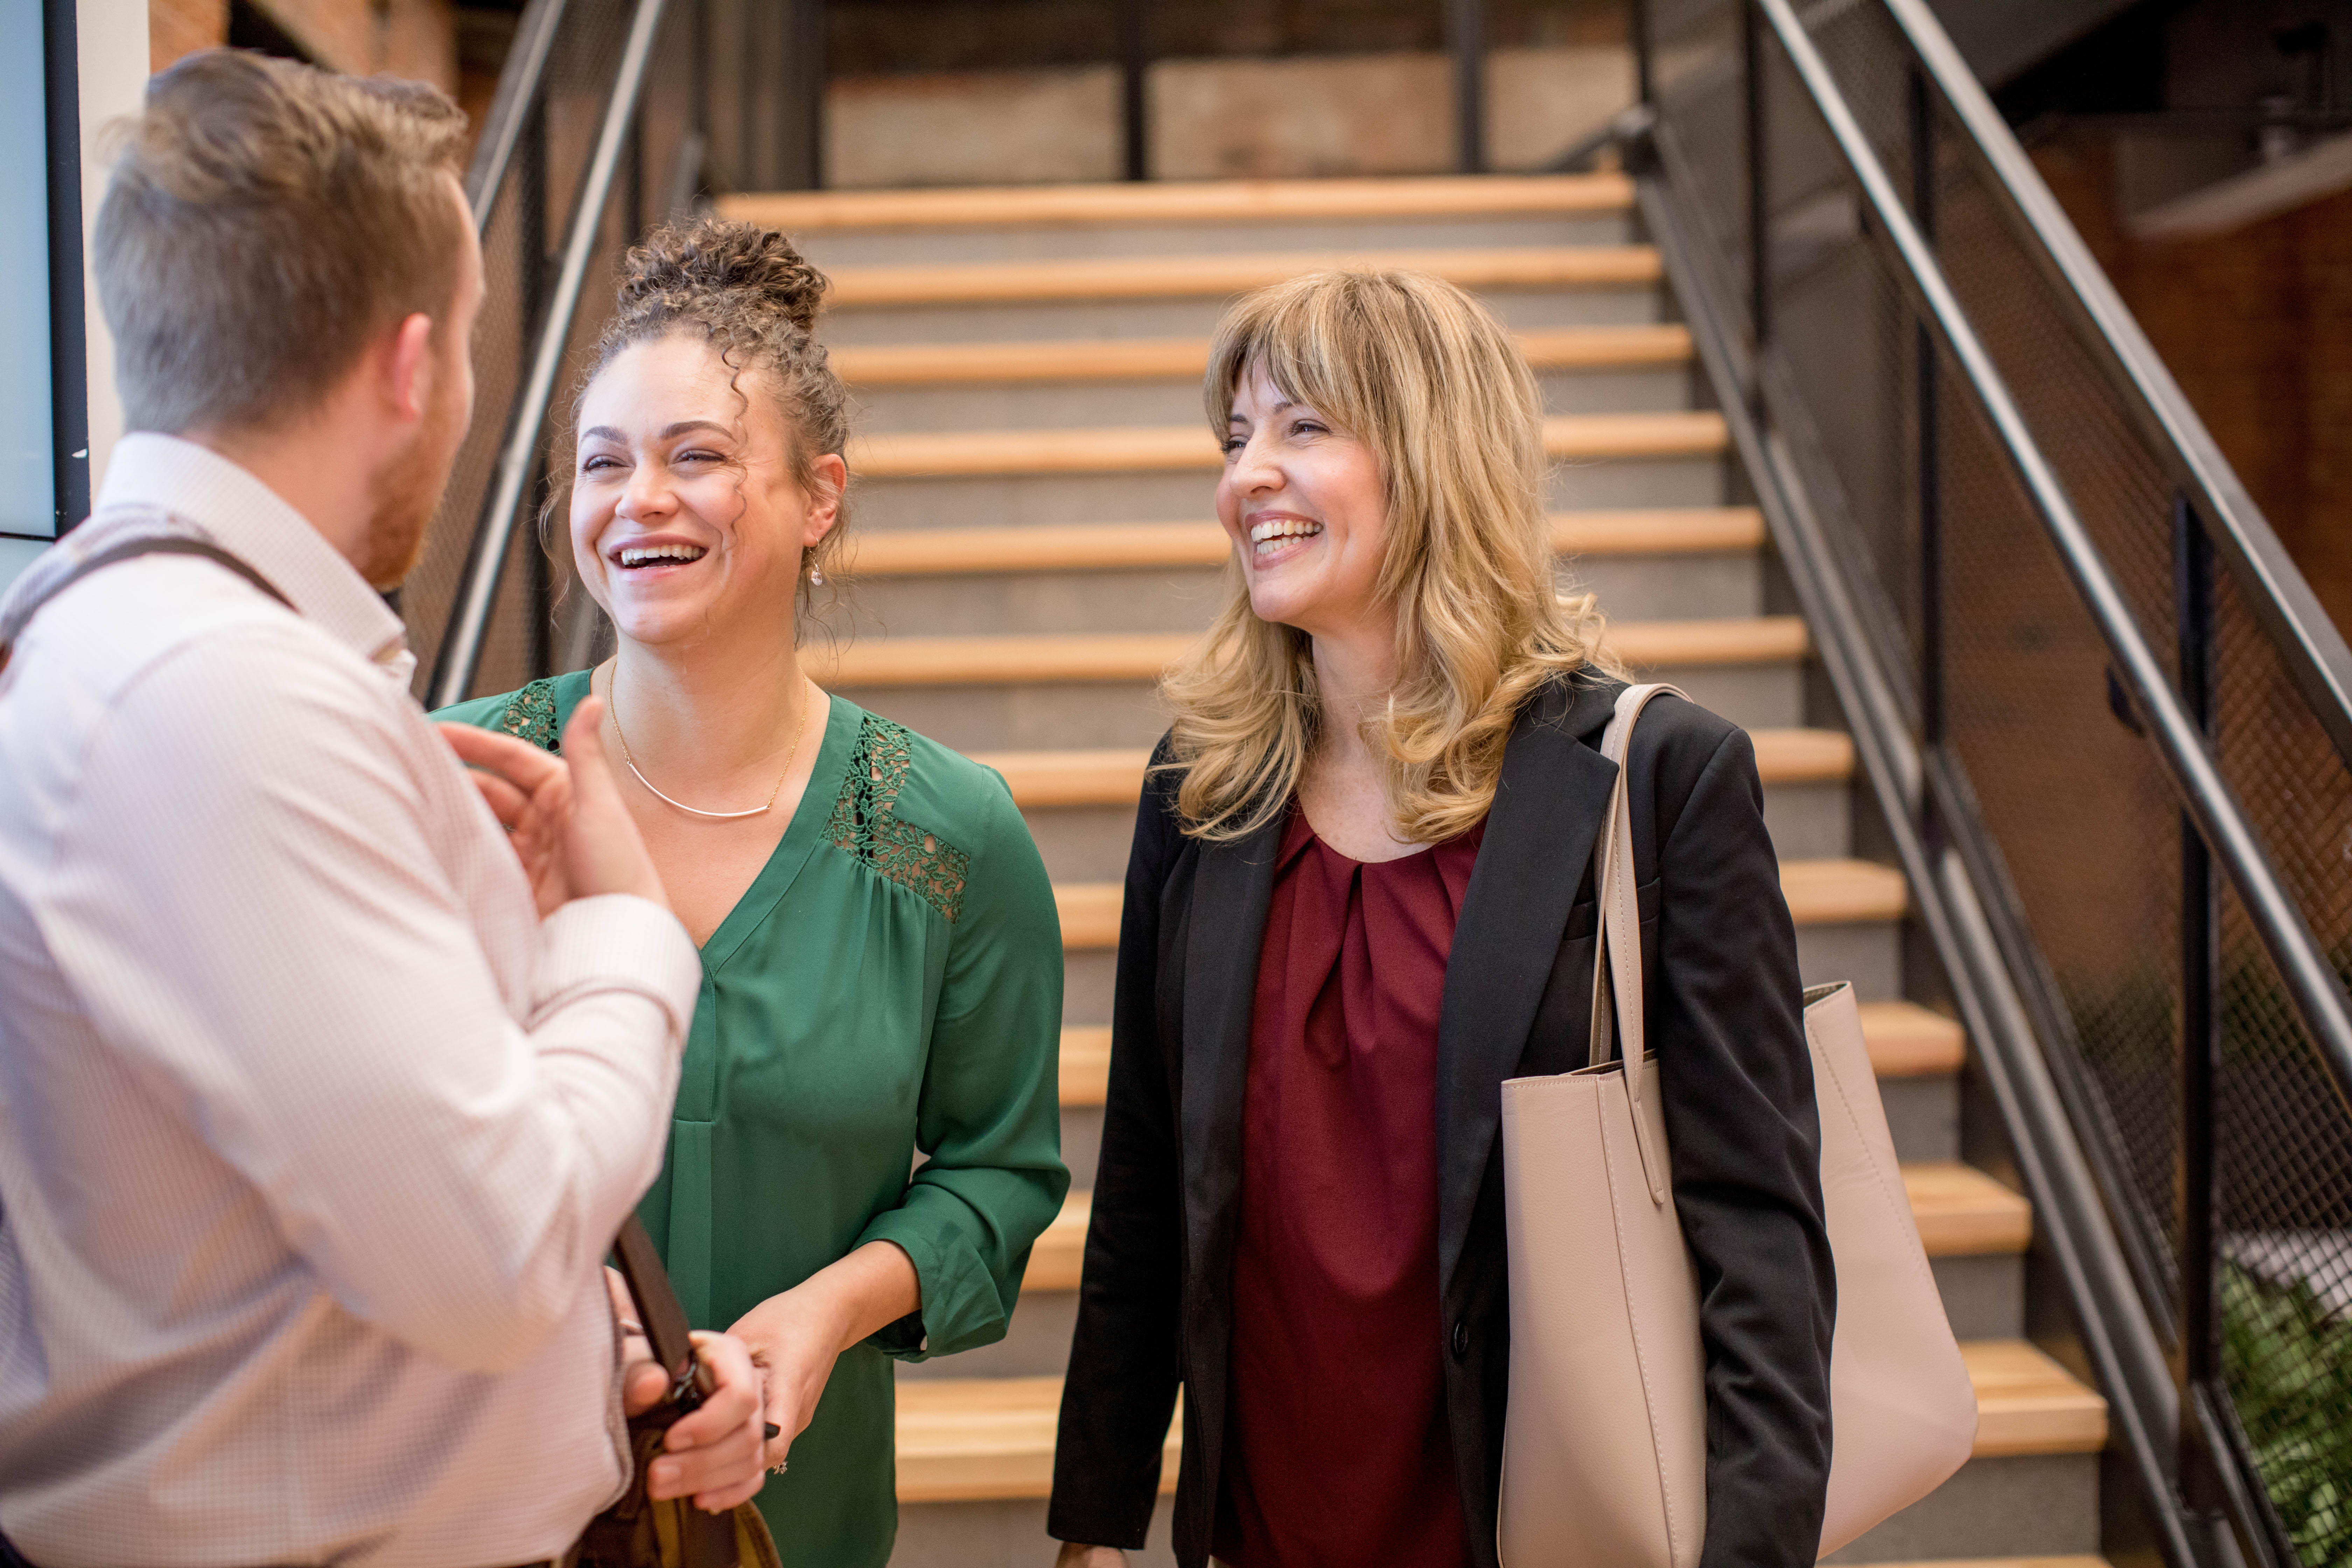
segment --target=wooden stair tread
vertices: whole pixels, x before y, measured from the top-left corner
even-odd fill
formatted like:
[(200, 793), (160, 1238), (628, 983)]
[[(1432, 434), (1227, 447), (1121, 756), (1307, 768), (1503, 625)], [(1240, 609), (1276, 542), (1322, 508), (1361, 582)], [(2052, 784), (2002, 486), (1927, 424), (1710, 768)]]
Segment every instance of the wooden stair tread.
[[(1836, 858), (1786, 860), (1780, 866), (1781, 889), (1797, 925), (1843, 924), (1898, 919), (1907, 910), (1907, 887), (1900, 872), (1873, 862)], [(1066, 952), (1116, 948), (1124, 889), (1118, 882), (1055, 883), (1055, 891)]]
[[(893, 530), (852, 537), (840, 569), (844, 576), (887, 577), (1222, 565), (1233, 552), (1221, 525), (1212, 521), (1129, 524), (1054, 524)], [(1729, 507), (1558, 513), (1549, 519), (1555, 551), (1570, 556), (1720, 553), (1754, 551), (1765, 542), (1761, 515), (1752, 509)]]
[(1780, 867), (1781, 888), (1795, 922), (1801, 925), (1829, 925), (1898, 920), (1908, 909), (1907, 885), (1901, 872), (1874, 862), (1842, 858), (1784, 861)]
[[(882, 637), (843, 646), (812, 647), (803, 655), (812, 678), (823, 685), (853, 688), (880, 686), (1130, 682), (1153, 680), (1198, 640), (1192, 633)], [(1802, 658), (1811, 647), (1803, 623), (1796, 616), (1755, 616), (1718, 620), (1620, 623), (1609, 629), (1611, 646), (1635, 667), (1769, 664)]]
[(1633, 183), (1619, 174), (1562, 175), (1160, 182), (824, 193), (751, 193), (722, 196), (716, 205), (723, 215), (794, 234), (839, 229), (1236, 222), (1624, 211), (1633, 204)]
[[(1931, 1258), (2016, 1254), (2024, 1251), (2032, 1237), (2031, 1204), (1982, 1172), (1956, 1161), (1906, 1163), (1901, 1168), (1906, 1194), (1926, 1252)], [(1055, 1220), (1035, 1242), (1024, 1280), (1024, 1290), (1075, 1290), (1078, 1286), (1091, 1203), (1091, 1191), (1072, 1189)]]
[(1884, 1078), (1932, 1076), (1959, 1071), (1965, 1058), (1965, 1031), (1960, 1024), (1909, 1001), (1859, 1003), (1858, 1010), (1875, 1073)]
[[(1057, 1376), (976, 1379), (924, 1378), (899, 1381), (896, 1388), (897, 1495), (901, 1503), (1039, 1498), (1048, 1496), (1063, 1378)], [(1160, 1487), (1163, 1493), (1174, 1490), (1181, 1451), (1181, 1400), (1166, 1442)]]
[(2012, 1254), (2024, 1252), (2032, 1241), (2032, 1216), (2031, 1202), (1979, 1169), (1958, 1162), (1926, 1162), (1903, 1165), (1906, 1194), (1927, 1252), (1931, 1258)]
[[(845, 382), (862, 387), (939, 384), (1144, 380), (1200, 380), (1206, 368), (1212, 340), (1204, 337), (1165, 339), (1084, 339), (843, 346), (830, 351), (831, 364)], [(1570, 327), (1517, 332), (1514, 339), (1535, 369), (1606, 369), (1688, 363), (1693, 353), (1689, 329), (1675, 323)]]
[[(971, 759), (1003, 774), (1017, 804), (1024, 809), (1095, 805), (1134, 806), (1139, 797), (1150, 754), (1148, 748), (1126, 749), (974, 752)], [(1841, 731), (1802, 729), (1769, 729), (1750, 731), (1761, 779), (1766, 784), (1840, 781), (1852, 776), (1853, 752), (1851, 738)]]
[[(902, 1503), (1045, 1497), (1050, 1495), (1054, 1444), (1062, 1381), (1058, 1376), (992, 1379), (909, 1379), (898, 1383), (898, 1497)], [(2104, 1447), (2106, 1431), (2105, 1401), (2028, 1342), (1996, 1341), (1964, 1343), (1961, 1348), (1979, 1396), (1979, 1423), (1974, 1455), (1979, 1458), (2091, 1453)], [(1173, 1489), (1181, 1441), (1181, 1412), (1171, 1425), (1162, 1469), (1161, 1490)], [(2011, 1563), (2089, 1567), (2096, 1559), (2022, 1559)]]
[[(1224, 460), (1218, 443), (1204, 425), (924, 432), (879, 435), (853, 441), (846, 455), (850, 472), (866, 479), (976, 477), (1034, 474), (1215, 470)], [(1718, 455), (1727, 449), (1727, 429), (1721, 415), (1707, 410), (1552, 416), (1542, 421), (1546, 453), (1556, 458), (1589, 459)]]
[(1963, 1342), (1961, 1349), (1978, 1394), (1980, 1419), (1973, 1453), (1979, 1458), (2095, 1452), (2105, 1445), (2108, 1409), (2103, 1397), (2036, 1347), (2021, 1340)]
[(1063, 1108), (1100, 1106), (1105, 1103), (1113, 1031), (1107, 1026), (1066, 1026), (1061, 1033), (1059, 1053), (1059, 1100)]
[[(1876, 1076), (1885, 1079), (1958, 1072), (1965, 1057), (1964, 1034), (1958, 1025), (1908, 1002), (1864, 1003), (1859, 1006), (1865, 1044)], [(1106, 1098), (1112, 1034), (1109, 1026), (1071, 1026), (1061, 1031), (1059, 1053), (1060, 1103), (1066, 1108), (1100, 1106)]]
[(1160, 298), (1219, 298), (1269, 286), (1306, 273), (1337, 268), (1411, 270), (1433, 275), (1468, 289), (1628, 287), (1657, 283), (1663, 276), (1660, 258), (1653, 246), (1523, 247), (1467, 249), (1347, 249), (844, 268), (833, 272), (826, 303), (834, 309)]

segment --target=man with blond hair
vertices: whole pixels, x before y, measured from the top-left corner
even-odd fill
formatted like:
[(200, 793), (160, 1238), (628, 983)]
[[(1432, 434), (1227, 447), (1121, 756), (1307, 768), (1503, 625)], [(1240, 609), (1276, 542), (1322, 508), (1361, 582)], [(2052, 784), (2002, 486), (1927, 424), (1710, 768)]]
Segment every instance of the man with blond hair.
[[(485, 734), (466, 742), (478, 788), (407, 693), (415, 661), (381, 596), (413, 563), (472, 407), (468, 337), (482, 292), (480, 258), (457, 178), (464, 121), (433, 90), (220, 50), (160, 74), (118, 158), (95, 233), (96, 269), (129, 416), (95, 514), (0, 601), (0, 1532), (41, 1568), (321, 1563), (483, 1568), (557, 1559), (628, 1476), (620, 1341), (600, 1262), (657, 1169), (700, 965), (611, 783), (590, 714), (571, 727), (563, 760)], [(672, 1429), (648, 1479), (652, 1492), (730, 1507), (758, 1488), (760, 1401), (741, 1345), (707, 1337), (719, 1393)], [(631, 1370), (632, 1402), (647, 1405), (665, 1381), (649, 1364)]]

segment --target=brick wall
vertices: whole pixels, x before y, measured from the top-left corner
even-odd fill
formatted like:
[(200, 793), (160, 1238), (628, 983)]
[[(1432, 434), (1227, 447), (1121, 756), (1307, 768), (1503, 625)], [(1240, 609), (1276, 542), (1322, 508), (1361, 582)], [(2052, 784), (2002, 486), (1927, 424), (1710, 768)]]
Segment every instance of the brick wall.
[(2037, 148), (2036, 163), (2224, 453), (2341, 629), (2352, 634), (2352, 191), (2232, 233), (2207, 239), (2159, 242), (2136, 241), (2120, 226), (2112, 143), (2083, 134)]
[(150, 71), (159, 71), (187, 54), (225, 43), (228, 26), (228, 0), (148, 0)]
[[(459, 79), (456, 22), (451, 0), (252, 0), (253, 5), (320, 64), (354, 74), (383, 72), (428, 81), (454, 94)], [(230, 29), (229, 0), (149, 0), (151, 69), (160, 70), (189, 52), (226, 43)]]

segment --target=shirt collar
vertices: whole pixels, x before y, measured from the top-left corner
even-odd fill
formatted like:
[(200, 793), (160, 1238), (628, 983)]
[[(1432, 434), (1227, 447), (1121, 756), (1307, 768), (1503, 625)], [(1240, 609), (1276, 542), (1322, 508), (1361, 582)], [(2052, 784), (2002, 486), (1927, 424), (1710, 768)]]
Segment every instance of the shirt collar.
[(286, 595), (303, 617), (405, 685), (415, 670), (415, 655), (407, 648), (404, 625), (380, 595), (304, 516), (244, 468), (194, 442), (151, 431), (124, 435), (112, 452), (96, 510), (113, 506), (150, 507), (181, 518), (250, 564)]

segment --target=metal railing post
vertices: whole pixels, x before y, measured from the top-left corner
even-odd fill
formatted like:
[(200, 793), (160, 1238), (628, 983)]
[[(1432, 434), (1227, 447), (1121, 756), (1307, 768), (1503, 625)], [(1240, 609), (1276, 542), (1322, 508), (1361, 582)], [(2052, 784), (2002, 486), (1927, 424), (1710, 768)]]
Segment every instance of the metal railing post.
[[(2224, 1502), (2212, 1457), (2211, 1436), (2203, 1430), (2195, 1391), (2218, 1386), (2221, 1373), (2216, 1238), (2219, 1191), (2216, 1102), (2221, 1039), (2219, 1001), (2220, 958), (2217, 892), (2211, 854), (2192, 816), (2184, 810), (2180, 818), (2181, 1039), (2179, 1067), (2180, 1164), (2179, 1275), (2182, 1403), (2177, 1463), (2182, 1500), (2193, 1512), (2218, 1517)], [(2171, 509), (2179, 674), (2184, 709), (2210, 745), (2212, 736), (2213, 547), (2187, 496), (2176, 493)]]
[(1150, 178), (1148, 76), (1152, 49), (1150, 0), (1117, 0), (1117, 32), (1122, 76), (1123, 150), (1127, 180), (1142, 182)]
[[(1940, 750), (1946, 740), (1944, 557), (1941, 474), (1940, 355), (1928, 323), (1915, 319), (1915, 408), (1919, 549), (1918, 588), (1920, 595), (1919, 717), (1923, 749)], [(1915, 69), (1908, 76), (1908, 100), (1913, 211), (1925, 244), (1936, 245), (1937, 204), (1935, 122), (1925, 75)], [(1931, 791), (1921, 798), (1921, 832), (1931, 855), (1941, 852), (1945, 837)]]
[(1457, 162), (1462, 174), (1484, 174), (1486, 166), (1484, 68), (1486, 20), (1484, 0), (1446, 0), (1447, 36), (1454, 58), (1457, 129)]
[(783, 50), (780, 74), (784, 84), (779, 140), (784, 149), (782, 184), (790, 188), (813, 190), (824, 187), (824, 131), (828, 43), (827, 10), (824, 0), (785, 0), (778, 7)]
[[(642, 94), (666, 0), (637, 0), (591, 156), (582, 176), (560, 258), (546, 289), (546, 304), (532, 331), (523, 376), (427, 690), (429, 707), (446, 707), (467, 696), (479, 661), (509, 543), (540, 469), (541, 450), (573, 320)], [(526, 261), (537, 279), (548, 277), (532, 249), (525, 249)]]
[(1762, 356), (1770, 340), (1770, 253), (1767, 112), (1764, 89), (1763, 21), (1757, 0), (1740, 0), (1740, 56), (1745, 129), (1746, 223), (1748, 255), (1748, 300), (1753, 363), (1750, 405), (1760, 411), (1763, 397)]
[(1650, 21), (1647, 0), (1628, 0), (1628, 39), (1633, 53), (1635, 74), (1635, 99), (1638, 103), (1650, 104), (1654, 97)]

